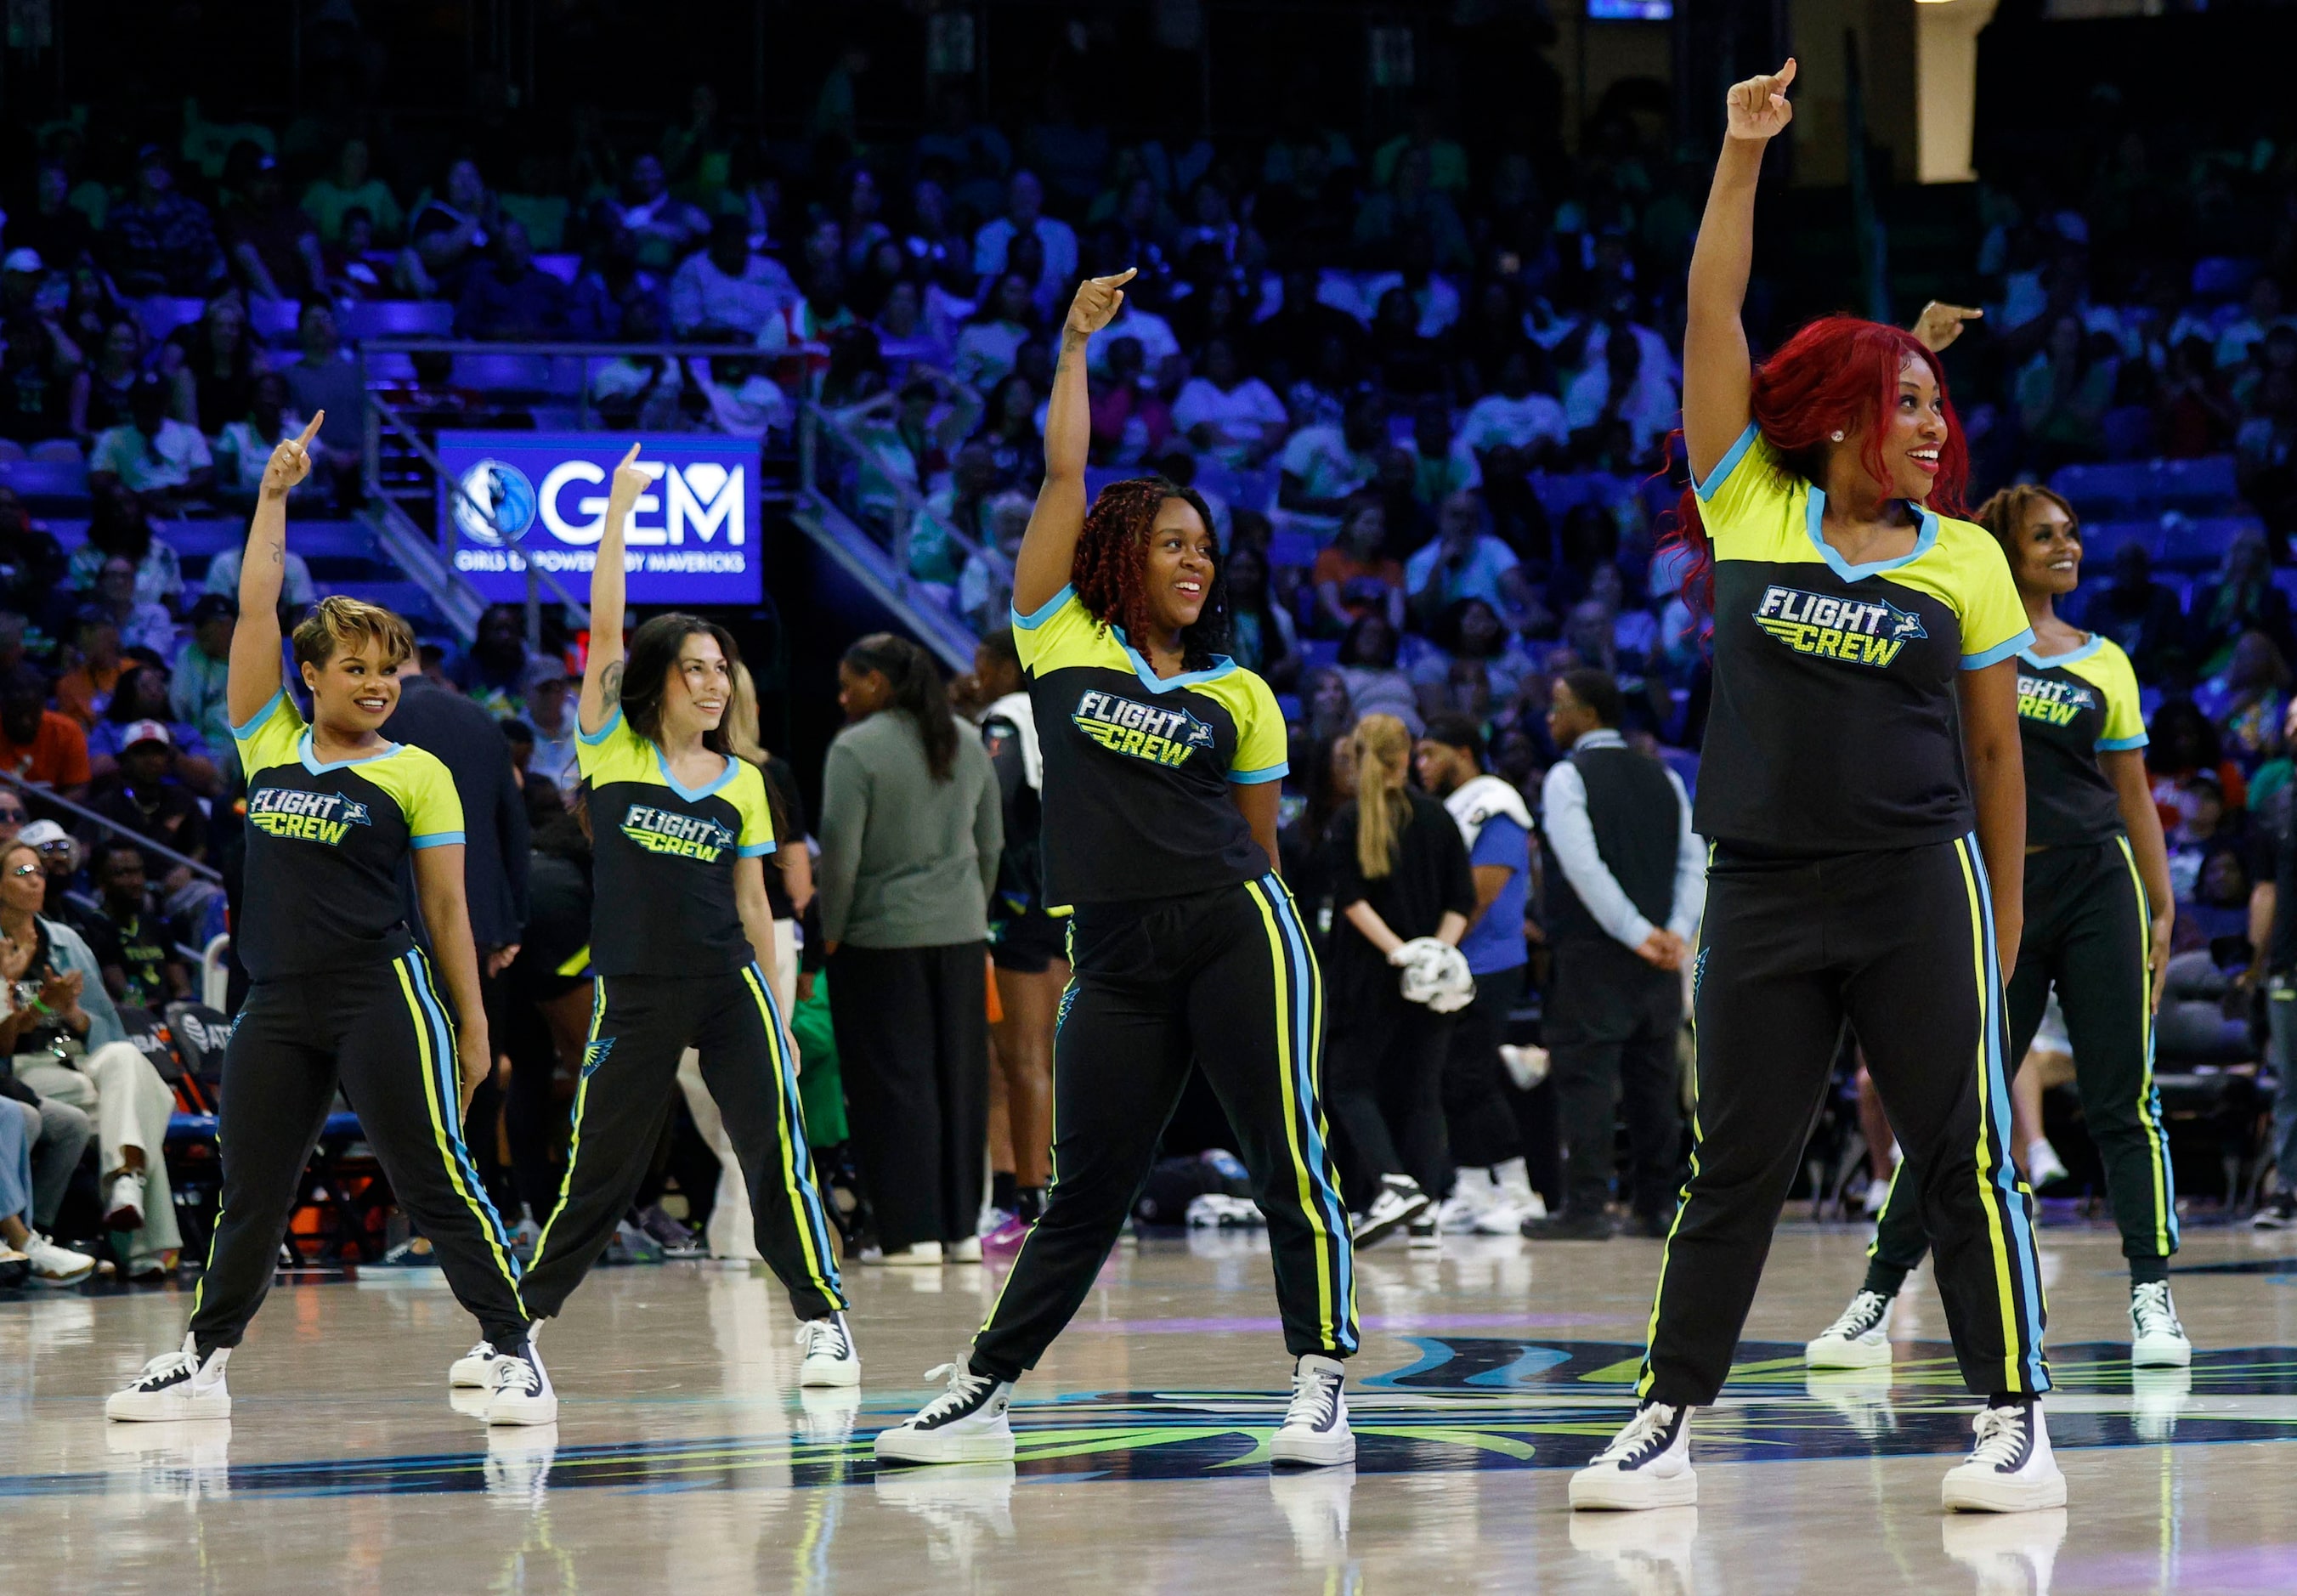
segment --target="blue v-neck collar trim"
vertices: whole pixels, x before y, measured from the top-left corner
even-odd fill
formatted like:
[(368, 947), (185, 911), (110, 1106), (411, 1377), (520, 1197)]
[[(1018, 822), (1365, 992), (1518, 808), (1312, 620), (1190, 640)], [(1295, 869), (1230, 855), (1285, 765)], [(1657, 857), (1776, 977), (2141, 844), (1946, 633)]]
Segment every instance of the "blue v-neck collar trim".
[(1926, 506), (1912, 505), (1920, 517), (1920, 529), (1914, 547), (1906, 555), (1854, 565), (1824, 539), (1822, 523), (1825, 498), (1824, 490), (1815, 483), (1809, 486), (1807, 506), (1807, 531), (1810, 541), (1830, 568), (1846, 581), (1857, 581), (1869, 576), (1898, 569), (1918, 560), (1932, 547), (1939, 535), (1938, 517)]
[(366, 764), (390, 758), (400, 751), (403, 745), (396, 743), (387, 743), (384, 748), (375, 753), (358, 758), (322, 763), (315, 759), (313, 733), (308, 727), (298, 742), (299, 756), (306, 769), (312, 774), (322, 774)]
[(697, 802), (712, 795), (723, 788), (735, 777), (736, 761), (732, 755), (723, 755), (725, 766), (719, 777), (701, 788), (689, 788), (677, 780), (668, 765), (666, 756), (659, 745), (653, 745), (659, 770), (663, 783), (686, 802)]
[(2038, 669), (2049, 669), (2068, 666), (2095, 655), (2104, 646), (2105, 639), (2102, 633), (2093, 633), (2088, 642), (2067, 653), (2052, 656), (2040, 655), (2030, 647), (2019, 650), (2019, 657)]
[(1140, 681), (1151, 691), (1160, 694), (1178, 689), (1198, 686), (1227, 676), (1238, 669), (1232, 659), (1225, 655), (1215, 656), (1215, 663), (1206, 670), (1181, 673), (1171, 678), (1159, 678), (1145, 659), (1130, 643), (1123, 627), (1112, 624), (1108, 631), (1121, 646)]

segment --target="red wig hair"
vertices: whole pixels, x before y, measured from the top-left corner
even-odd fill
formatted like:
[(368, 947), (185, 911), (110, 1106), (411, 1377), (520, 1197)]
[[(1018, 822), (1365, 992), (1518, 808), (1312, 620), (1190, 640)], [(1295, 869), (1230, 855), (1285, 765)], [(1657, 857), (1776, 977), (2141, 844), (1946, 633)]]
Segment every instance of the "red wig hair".
[[(1160, 508), (1167, 498), (1179, 498), (1192, 506), (1208, 531), (1214, 525), (1208, 506), (1195, 490), (1158, 476), (1116, 481), (1102, 488), (1088, 511), (1074, 555), (1071, 580), (1080, 603), (1101, 625), (1120, 627), (1136, 648), (1152, 633), (1153, 620), (1145, 581), (1148, 543)], [(1223, 562), (1214, 554), (1214, 575), (1199, 621), (1183, 630), (1181, 639), (1186, 669), (1205, 669), (1227, 644), (1227, 599)]]
[[(1900, 371), (1910, 358), (1925, 363), (1939, 385), (1947, 426), (1939, 473), (1925, 505), (1936, 512), (1962, 517), (1969, 466), (1966, 440), (1947, 391), (1947, 375), (1937, 356), (1907, 331), (1842, 314), (1815, 319), (1800, 329), (1751, 373), (1750, 407), (1752, 422), (1788, 471), (1815, 483), (1835, 432), (1861, 438), (1861, 461), (1875, 481), (1888, 486), (1891, 474), (1882, 449), (1886, 421), (1898, 399)], [(1695, 490), (1685, 489), (1664, 543), (1690, 552), (1683, 591), (1696, 608), (1711, 611), (1713, 557)]]

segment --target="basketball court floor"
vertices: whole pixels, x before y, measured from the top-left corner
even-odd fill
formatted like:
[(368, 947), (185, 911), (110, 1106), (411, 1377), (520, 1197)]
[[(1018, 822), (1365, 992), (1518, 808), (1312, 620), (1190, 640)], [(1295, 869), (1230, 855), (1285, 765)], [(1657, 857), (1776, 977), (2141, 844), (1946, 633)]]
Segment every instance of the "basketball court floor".
[(236, 1411), (227, 1425), (107, 1426), (99, 1399), (181, 1334), (185, 1293), (0, 1293), (0, 1583), (7, 1592), (1914, 1592), (1996, 1593), (2297, 1591), (2297, 1237), (2196, 1227), (2178, 1263), (2177, 1300), (2200, 1352), (2189, 1375), (2134, 1377), (2126, 1359), (2125, 1280), (2111, 1230), (2061, 1224), (2044, 1232), (2056, 1391), (2047, 1411), (2072, 1497), (2065, 1511), (1999, 1518), (1942, 1517), (1938, 1477), (1969, 1444), (1972, 1403), (1955, 1379), (1926, 1273), (1902, 1298), (1892, 1378), (1807, 1378), (1799, 1345), (1835, 1315), (1863, 1272), (1863, 1235), (1847, 1227), (1783, 1229), (1722, 1406), (1698, 1419), (1699, 1508), (1574, 1518), (1564, 1482), (1623, 1419), (1659, 1244), (1452, 1239), (1432, 1257), (1393, 1243), (1361, 1255), (1358, 1303), (1367, 1333), (1349, 1393), (1361, 1454), (1354, 1469), (1271, 1477), (1264, 1452), (1288, 1386), (1263, 1240), (1220, 1233), (1127, 1244), (1015, 1407), (1018, 1464), (880, 1472), (869, 1438), (929, 1395), (926, 1369), (959, 1355), (998, 1283), (992, 1270), (851, 1271), (866, 1379), (859, 1398), (797, 1393), (794, 1329), (779, 1289), (739, 1270), (691, 1263), (598, 1271), (542, 1340), (564, 1405), (552, 1429), (492, 1431), (449, 1396), (444, 1370), (474, 1334), (432, 1271), (281, 1286), (230, 1369)]

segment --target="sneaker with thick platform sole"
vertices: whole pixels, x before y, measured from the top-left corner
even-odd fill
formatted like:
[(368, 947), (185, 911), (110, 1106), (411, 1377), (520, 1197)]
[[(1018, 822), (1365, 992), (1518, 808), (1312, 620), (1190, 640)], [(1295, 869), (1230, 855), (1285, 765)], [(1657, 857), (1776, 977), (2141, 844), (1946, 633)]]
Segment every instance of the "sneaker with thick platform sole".
[(964, 1363), (951, 1363), (928, 1370), (927, 1380), (946, 1378), (946, 1389), (906, 1422), (879, 1432), (874, 1443), (875, 1454), (882, 1461), (914, 1463), (1010, 1462), (1015, 1454), (1015, 1443), (1008, 1415), (1013, 1383), (974, 1371)]
[(105, 1413), (109, 1420), (152, 1422), (228, 1419), (232, 1405), (224, 1374), (231, 1349), (216, 1347), (202, 1357), (191, 1335), (187, 1334), (181, 1347), (149, 1361), (134, 1382), (106, 1398)]
[(1834, 1322), (1805, 1346), (1806, 1366), (1822, 1370), (1851, 1370), (1889, 1366), (1894, 1353), (1888, 1331), (1893, 1299), (1862, 1287)]
[(492, 1390), (496, 1370), (502, 1360), (490, 1341), (482, 1340), (450, 1366), (449, 1378), (450, 1388)]
[(490, 1426), (539, 1426), (555, 1424), (558, 1415), (558, 1401), (539, 1352), (535, 1330), (531, 1328), (523, 1352), (499, 1352), (491, 1394), (486, 1408), (486, 1420)]
[(938, 1240), (916, 1243), (901, 1249), (871, 1248), (861, 1254), (861, 1261), (866, 1264), (890, 1267), (938, 1267), (944, 1262), (943, 1245)]
[(1696, 1505), (1697, 1480), (1690, 1461), (1688, 1419), (1692, 1409), (1654, 1403), (1644, 1404), (1596, 1458), (1572, 1476), (1568, 1487), (1569, 1506), (1575, 1510), (1635, 1510)]
[(2136, 1368), (2181, 1367), (2190, 1365), (2194, 1350), (2176, 1312), (2168, 1281), (2136, 1283), (2131, 1289), (2129, 1313), (2132, 1329), (2131, 1364)]
[(1348, 1420), (1345, 1393), (1346, 1366), (1340, 1361), (1313, 1353), (1298, 1358), (1293, 1377), (1293, 1394), (1284, 1419), (1272, 1441), (1272, 1460), (1274, 1464), (1309, 1467), (1332, 1467), (1354, 1461), (1357, 1448)]
[(2014, 1513), (2064, 1507), (2066, 1500), (2066, 1482), (2054, 1460), (2040, 1404), (2030, 1403), (1982, 1409), (1972, 1422), (1978, 1441), (1969, 1460), (1946, 1473), (1941, 1486), (1941, 1506), (1951, 1511)]
[(1405, 1226), (1433, 1205), (1427, 1193), (1409, 1176), (1391, 1174), (1382, 1176), (1379, 1189), (1371, 1204), (1354, 1225), (1352, 1239), (1356, 1246), (1371, 1246)]
[(860, 1378), (860, 1363), (844, 1312), (801, 1323), (796, 1338), (803, 1350), (800, 1386), (819, 1387), (857, 1387)]

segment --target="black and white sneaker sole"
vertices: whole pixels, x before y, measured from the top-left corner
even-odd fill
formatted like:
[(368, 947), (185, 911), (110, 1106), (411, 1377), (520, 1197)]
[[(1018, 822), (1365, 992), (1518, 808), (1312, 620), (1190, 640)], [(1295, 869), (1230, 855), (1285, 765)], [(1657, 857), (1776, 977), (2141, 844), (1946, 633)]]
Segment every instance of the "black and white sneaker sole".
[(875, 1439), (875, 1455), (882, 1461), (922, 1464), (978, 1462), (1009, 1462), (1015, 1458), (1015, 1441), (1010, 1430), (951, 1434), (899, 1427), (881, 1432)]
[(1371, 1246), (1409, 1225), (1410, 1222), (1430, 1208), (1431, 1201), (1424, 1192), (1404, 1203), (1393, 1213), (1374, 1223), (1368, 1223), (1353, 1235), (1353, 1244), (1357, 1246)]

